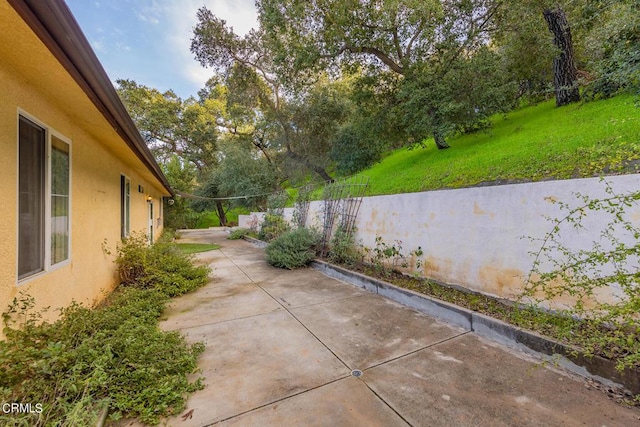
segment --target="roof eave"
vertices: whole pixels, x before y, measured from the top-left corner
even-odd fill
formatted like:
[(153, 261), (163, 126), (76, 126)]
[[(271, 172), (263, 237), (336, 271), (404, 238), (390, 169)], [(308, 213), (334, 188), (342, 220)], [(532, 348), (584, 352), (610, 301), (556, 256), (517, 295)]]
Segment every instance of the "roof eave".
[(78, 84), (105, 118), (141, 161), (154, 175), (171, 195), (175, 194), (121, 101), (109, 78), (68, 7), (62, 0), (8, 0), (9, 3), (42, 41)]

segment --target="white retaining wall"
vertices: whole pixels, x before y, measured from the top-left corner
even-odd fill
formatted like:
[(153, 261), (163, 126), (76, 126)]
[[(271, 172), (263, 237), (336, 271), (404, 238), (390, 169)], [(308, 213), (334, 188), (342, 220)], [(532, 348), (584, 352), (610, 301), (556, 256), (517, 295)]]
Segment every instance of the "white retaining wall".
[[(533, 262), (531, 253), (538, 250), (541, 242), (533, 242), (528, 237), (543, 238), (553, 225), (547, 218), (558, 218), (567, 214), (554, 201), (562, 201), (575, 207), (582, 205), (574, 193), (587, 195), (594, 199), (606, 197), (605, 184), (598, 178), (552, 181), (368, 197), (364, 198), (357, 219), (356, 241), (369, 248), (375, 247), (376, 235), (389, 245), (400, 241), (405, 254), (419, 247), (423, 250), (422, 265), (417, 272), (426, 277), (503, 298), (514, 298), (519, 294)], [(562, 236), (566, 245), (574, 249), (590, 249), (611, 217), (599, 212), (589, 212), (584, 229), (577, 231), (570, 227), (563, 229)], [(640, 174), (628, 175), (607, 177), (607, 182), (619, 194), (640, 189)], [(321, 224), (323, 202), (311, 202), (308, 223)], [(628, 213), (635, 224), (640, 223), (640, 208), (635, 207)], [(240, 217), (240, 227), (248, 227), (248, 216)], [(284, 216), (290, 218), (292, 209), (288, 209)]]

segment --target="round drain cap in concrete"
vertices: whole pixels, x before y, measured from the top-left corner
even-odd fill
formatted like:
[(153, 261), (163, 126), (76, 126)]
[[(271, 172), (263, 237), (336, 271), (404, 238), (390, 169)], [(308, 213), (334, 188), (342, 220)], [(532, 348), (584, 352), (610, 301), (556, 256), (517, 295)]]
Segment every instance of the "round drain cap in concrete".
[(357, 370), (352, 370), (351, 375), (355, 377), (359, 377), (363, 375), (363, 372), (361, 370), (355, 369)]

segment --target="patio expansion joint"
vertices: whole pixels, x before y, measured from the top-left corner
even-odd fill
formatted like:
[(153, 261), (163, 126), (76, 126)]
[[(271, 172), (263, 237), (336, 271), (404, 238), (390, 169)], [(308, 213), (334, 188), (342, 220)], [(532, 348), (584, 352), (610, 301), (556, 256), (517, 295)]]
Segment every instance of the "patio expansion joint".
[[(422, 347), (404, 354), (363, 369), (363, 374), (372, 369), (389, 363), (409, 356), (425, 349), (437, 346), (441, 344), (468, 334), (472, 331), (464, 331), (464, 332)], [(365, 376), (359, 377), (359, 378), (367, 388), (372, 393), (382, 402), (387, 406), (399, 417), (410, 426), (413, 426), (394, 406), (375, 391), (367, 382)]]
[(367, 371), (375, 368), (395, 361), (412, 355), (423, 350), (434, 347), (439, 345), (472, 333), (472, 331), (465, 331), (460, 333), (427, 345), (392, 358), (381, 362), (363, 369), (362, 370), (364, 374)]
[(238, 317), (217, 321), (208, 322), (202, 323), (196, 325), (184, 327), (179, 328), (179, 330), (184, 331), (197, 328), (204, 326), (222, 324), (236, 321), (249, 319), (257, 317), (269, 315), (284, 311), (279, 308), (267, 312), (250, 315)]
[[(309, 304), (307, 304), (292, 306), (288, 307), (293, 310), (298, 309), (317, 306), (320, 305), (330, 303), (339, 302), (351, 299), (360, 298), (367, 296), (368, 296), (368, 294), (365, 294), (361, 295), (353, 295), (342, 298), (338, 298)], [(285, 302), (287, 302), (281, 298), (279, 299)], [(257, 285), (261, 287), (259, 284), (255, 284)]]
[(304, 394), (334, 383), (351, 377), (351, 373), (332, 380), (328, 381), (324, 383), (296, 393), (265, 403), (248, 410), (242, 412), (217, 421), (213, 423), (203, 425), (203, 427), (207, 427), (219, 424), (233, 419), (269, 406)]
[(229, 257), (223, 253), (237, 268), (243, 272), (243, 273), (252, 283), (263, 291), (288, 313), (294, 319), (329, 352), (346, 367), (350, 373), (353, 368), (352, 368), (330, 348), (314, 333), (294, 314), (291, 311), (288, 307), (284, 305), (282, 301), (274, 296), (265, 289), (257, 282), (252, 279), (248, 274)]
[(412, 427), (413, 427), (413, 424), (412, 424), (391, 404), (381, 396), (372, 388), (371, 388), (367, 382), (360, 378), (360, 379), (370, 392), (375, 396), (388, 407), (400, 418), (408, 425)]
[[(225, 254), (234, 264), (239, 269), (258, 287), (268, 295), (285, 310), (325, 348), (351, 372), (347, 375), (301, 392), (260, 406), (217, 422), (207, 425), (206, 427), (220, 423), (267, 406), (316, 389), (335, 382), (352, 376), (351, 373), (355, 367), (351, 367), (343, 360), (315, 334), (287, 307), (283, 303), (280, 299), (275, 297), (254, 280), (239, 266), (229, 257)], [(362, 370), (365, 371), (380, 365), (394, 361), (430, 347), (432, 347), (461, 336), (471, 332), (466, 331), (456, 335), (439, 341), (377, 364)], [(375, 396), (409, 426), (413, 426), (402, 414), (374, 390), (361, 378), (359, 378), (371, 393)], [(293, 309), (324, 304), (336, 301), (333, 300), (304, 306), (290, 307)], [(357, 295), (344, 298), (337, 300), (340, 301), (352, 298), (368, 296), (369, 295)]]
[(272, 295), (260, 285), (255, 284), (275, 301), (285, 310), (289, 313), (290, 316), (294, 319), (312, 336), (328, 351), (338, 360), (351, 372), (352, 368), (330, 348), (313, 332), (287, 307), (277, 298)]

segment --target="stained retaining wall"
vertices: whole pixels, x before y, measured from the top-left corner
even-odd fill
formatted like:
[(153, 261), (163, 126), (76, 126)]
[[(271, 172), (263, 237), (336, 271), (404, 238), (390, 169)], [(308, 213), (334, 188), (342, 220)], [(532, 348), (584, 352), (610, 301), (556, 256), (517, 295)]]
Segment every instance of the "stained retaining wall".
[[(563, 180), (446, 190), (368, 197), (364, 197), (356, 222), (356, 241), (369, 248), (375, 247), (377, 235), (388, 244), (402, 245), (404, 254), (421, 247), (423, 254), (419, 259), (410, 259), (410, 270), (425, 277), (501, 298), (513, 299), (520, 293), (533, 263), (533, 254), (540, 248), (541, 240), (553, 227), (550, 219), (563, 217), (568, 212), (560, 207), (561, 202), (574, 207), (581, 205), (578, 194), (595, 199), (607, 197), (606, 189), (607, 183), (618, 195), (640, 189), (640, 174), (607, 177), (605, 182), (598, 178)], [(573, 250), (590, 250), (611, 218), (601, 211), (589, 211), (583, 222), (584, 228), (577, 230), (568, 225), (561, 230), (562, 242)], [(308, 225), (320, 225), (323, 217), (323, 201), (311, 202), (308, 217)], [(636, 225), (640, 224), (640, 208), (635, 206), (628, 211), (629, 218)], [(240, 217), (240, 227), (247, 227), (255, 220), (256, 214)], [(286, 209), (285, 218), (291, 218), (293, 209)]]

